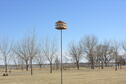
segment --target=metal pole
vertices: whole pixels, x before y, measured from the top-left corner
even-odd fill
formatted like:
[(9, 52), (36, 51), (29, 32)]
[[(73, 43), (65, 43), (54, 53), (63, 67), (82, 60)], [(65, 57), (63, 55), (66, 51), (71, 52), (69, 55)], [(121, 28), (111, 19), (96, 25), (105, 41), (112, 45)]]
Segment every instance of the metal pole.
[(61, 30), (61, 84), (63, 84), (63, 72), (62, 59), (62, 28)]

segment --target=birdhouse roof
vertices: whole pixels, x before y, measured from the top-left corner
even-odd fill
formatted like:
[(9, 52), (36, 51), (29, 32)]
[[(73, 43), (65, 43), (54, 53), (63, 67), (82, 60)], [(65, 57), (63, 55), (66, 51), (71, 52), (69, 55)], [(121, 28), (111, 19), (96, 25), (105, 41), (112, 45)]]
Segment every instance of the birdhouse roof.
[(60, 23), (67, 24), (62, 21), (57, 21), (56, 24)]

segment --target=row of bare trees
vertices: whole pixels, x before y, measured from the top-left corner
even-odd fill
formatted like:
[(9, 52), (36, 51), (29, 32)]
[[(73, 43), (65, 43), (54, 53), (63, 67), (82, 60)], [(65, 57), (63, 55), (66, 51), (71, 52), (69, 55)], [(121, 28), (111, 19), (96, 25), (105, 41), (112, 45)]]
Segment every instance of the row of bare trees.
[(8, 66), (9, 64), (13, 64), (14, 63), (17, 68), (21, 67), (23, 69), (25, 64), (26, 71), (28, 71), (30, 67), (31, 75), (33, 74), (33, 70), (32, 67), (33, 63), (39, 64), (40, 68), (41, 68), (43, 63), (45, 62), (50, 64), (50, 73), (52, 73), (52, 68), (53, 68), (52, 66), (53, 62), (57, 57), (58, 56), (57, 53), (58, 49), (56, 48), (58, 48), (56, 43), (56, 39), (55, 42), (53, 39), (51, 40), (47, 38), (42, 41), (42, 43), (38, 42), (38, 40), (35, 34), (34, 33), (30, 34), (32, 35), (26, 36), (21, 40), (15, 43), (13, 41), (13, 43), (5, 38), (5, 40), (2, 40), (1, 38), (0, 47), (0, 57), (3, 62), (4, 62), (5, 68), (4, 66), (5, 70), (5, 75), (7, 74), (8, 70)]
[(91, 69), (93, 69), (96, 67), (94, 66), (99, 66), (100, 69), (100, 66), (103, 70), (104, 66), (107, 67), (109, 63), (114, 63), (115, 61), (115, 70), (117, 70), (117, 66), (120, 66), (121, 67), (122, 62), (124, 62), (125, 61), (124, 56), (120, 56), (120, 52), (122, 55), (122, 51), (124, 50), (126, 54), (126, 41), (118, 43), (120, 42), (116, 41), (107, 41), (99, 42), (97, 38), (98, 37), (92, 36), (86, 36), (83, 38), (77, 43), (74, 42), (70, 43), (69, 49), (69, 53), (71, 57), (74, 61), (77, 67), (78, 70), (79, 68), (80, 59), (85, 58), (87, 59), (89, 64), (90, 64)]
[[(33, 74), (33, 70), (32, 68), (34, 63), (38, 64), (40, 67), (41, 68), (43, 63), (49, 64), (50, 66), (50, 73), (52, 73), (53, 67), (54, 62), (55, 64), (57, 69), (58, 69), (60, 61), (59, 59), (58, 52), (58, 44), (56, 40), (47, 38), (45, 39), (41, 42), (37, 39), (37, 37), (35, 33), (33, 33), (28, 36), (25, 36), (24, 38), (17, 42), (12, 42), (5, 38), (4, 41), (2, 38), (0, 41), (0, 59), (3, 60), (5, 67), (5, 73), (9, 72), (8, 71), (8, 64), (12, 63), (12, 60), (15, 65), (15, 66), (19, 67), (20, 66), (22, 70), (25, 67), (23, 66), (24, 64), (27, 71), (28, 71), (30, 67), (31, 72), (31, 76)], [(123, 51), (123, 49), (126, 54), (126, 41), (122, 42), (112, 41), (107, 41), (99, 42), (97, 38), (94, 36), (86, 36), (83, 38), (78, 42), (73, 41), (73, 42), (70, 43), (68, 51), (69, 55), (67, 56), (71, 57), (71, 58), (76, 65), (79, 71), (80, 61), (84, 60), (88, 60), (88, 62), (90, 65), (91, 69), (94, 69), (96, 65), (97, 66), (101, 67), (103, 70), (104, 66), (107, 67), (110, 62), (115, 62), (115, 70), (117, 70), (118, 64), (119, 66), (123, 59), (123, 57), (121, 57), (119, 53)], [(64, 61), (66, 61), (65, 59)]]

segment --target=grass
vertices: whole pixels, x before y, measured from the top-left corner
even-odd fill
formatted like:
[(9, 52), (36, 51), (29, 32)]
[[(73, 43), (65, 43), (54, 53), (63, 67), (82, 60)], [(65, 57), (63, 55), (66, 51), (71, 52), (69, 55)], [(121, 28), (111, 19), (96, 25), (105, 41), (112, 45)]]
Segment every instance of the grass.
[[(63, 73), (63, 84), (126, 84), (126, 67), (123, 67), (123, 69), (116, 71), (115, 72), (113, 68), (106, 68), (103, 70), (96, 69), (94, 70), (83, 68), (79, 69), (81, 70), (72, 69), (64, 70)], [(22, 71), (18, 70), (20, 71), (12, 71), (12, 73), (7, 77), (0, 76), (0, 84), (60, 84), (60, 73), (59, 71), (55, 71), (51, 74), (50, 75), (49, 70), (45, 69), (40, 70), (36, 69), (35, 71), (34, 69), (34, 73), (32, 77), (30, 74), (30, 72)]]

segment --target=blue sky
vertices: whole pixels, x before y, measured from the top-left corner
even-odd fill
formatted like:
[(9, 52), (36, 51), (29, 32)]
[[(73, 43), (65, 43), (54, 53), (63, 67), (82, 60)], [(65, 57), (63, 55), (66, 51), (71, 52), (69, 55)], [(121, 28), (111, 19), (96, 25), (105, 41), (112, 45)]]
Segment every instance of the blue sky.
[(78, 40), (84, 36), (85, 35), (93, 35), (97, 36), (100, 40), (107, 39), (126, 40), (126, 0), (0, 0), (0, 37), (2, 36), (6, 36), (12, 39), (16, 40), (22, 38), (25, 34), (30, 32), (35, 27), (38, 37), (41, 39), (48, 36), (48, 37), (52, 38), (53, 37), (59, 38), (59, 31), (54, 30), (55, 24), (56, 20), (61, 20), (65, 21), (68, 25), (68, 29), (64, 31), (63, 36), (64, 42), (64, 46), (67, 46), (70, 41), (73, 40)]

